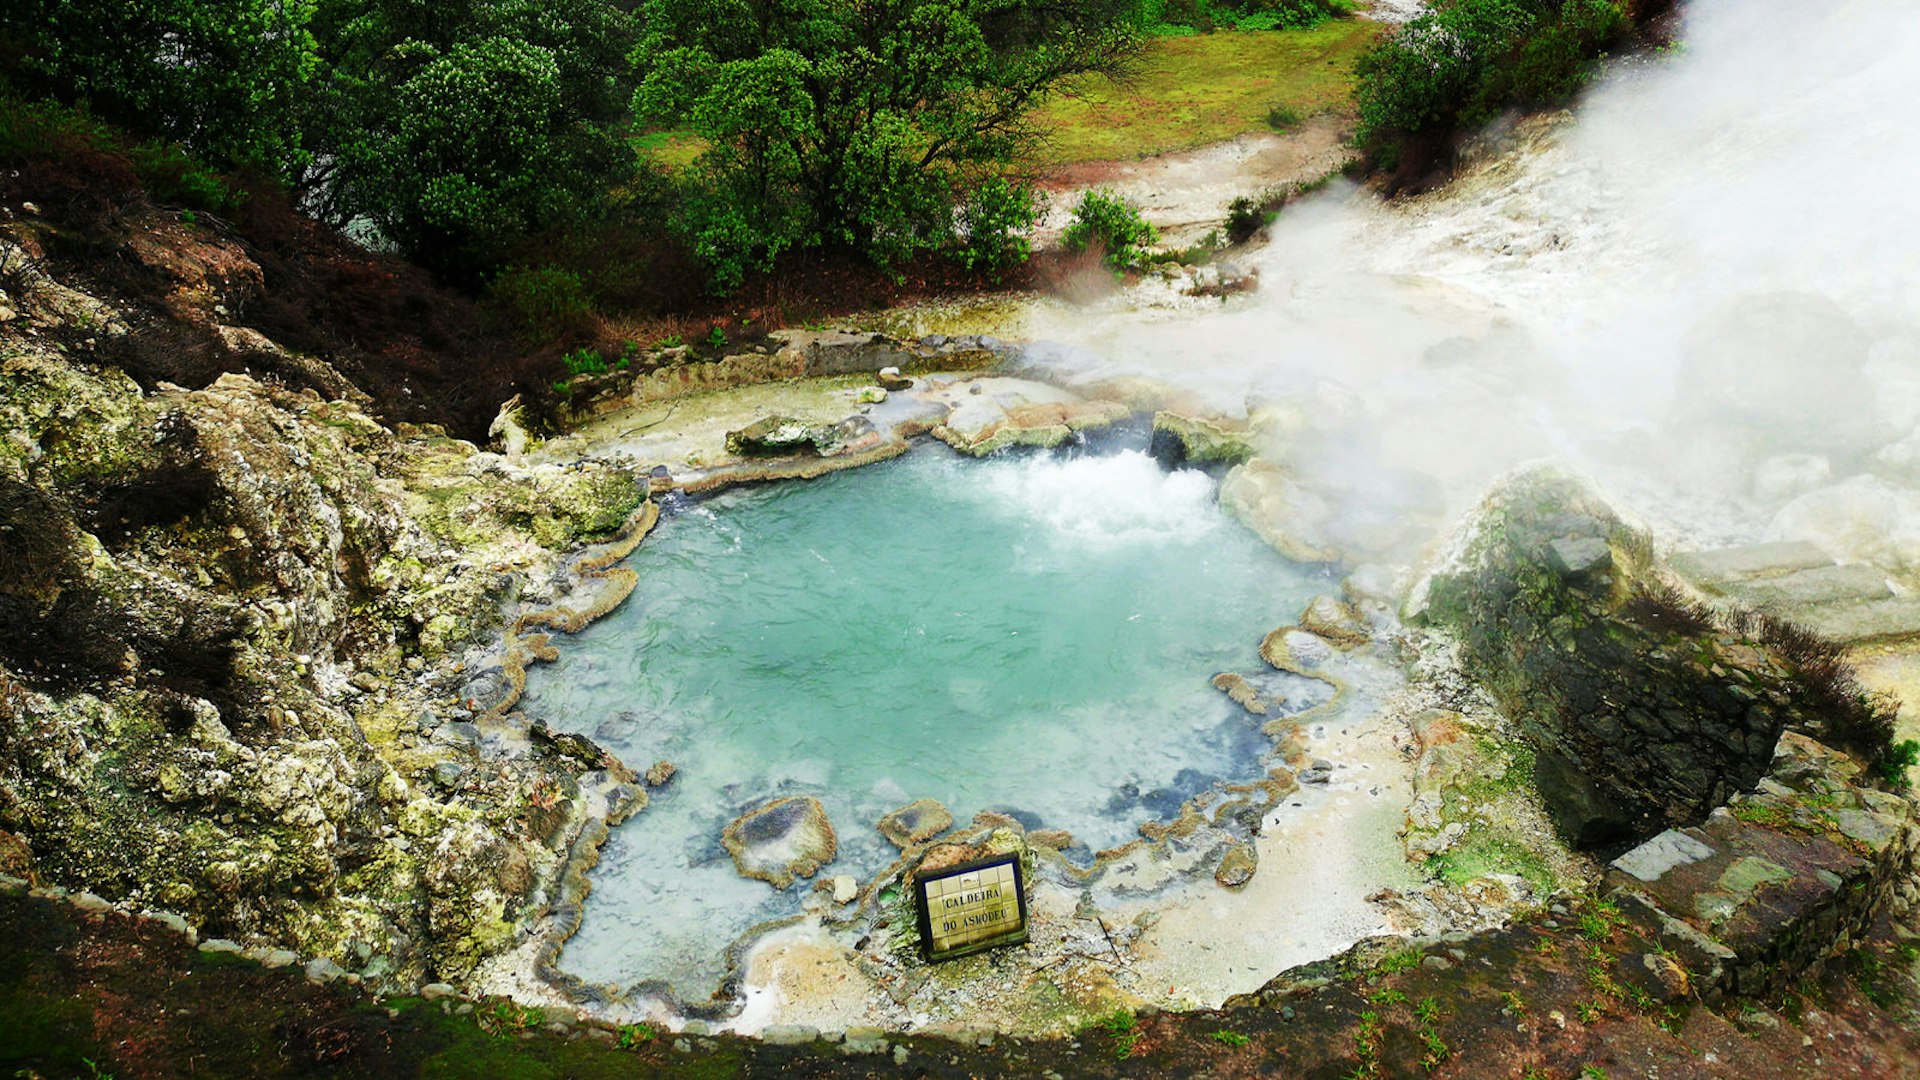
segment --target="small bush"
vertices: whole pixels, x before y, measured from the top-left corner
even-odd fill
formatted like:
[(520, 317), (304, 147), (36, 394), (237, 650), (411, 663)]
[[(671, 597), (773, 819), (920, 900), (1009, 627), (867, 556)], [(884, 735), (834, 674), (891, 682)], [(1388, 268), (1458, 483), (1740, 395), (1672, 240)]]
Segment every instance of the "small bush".
[(1269, 223), (1271, 217), (1262, 202), (1246, 196), (1234, 198), (1230, 206), (1225, 228), (1227, 239), (1234, 244), (1244, 244)]
[(1107, 265), (1118, 270), (1132, 269), (1146, 261), (1147, 249), (1158, 241), (1158, 231), (1141, 216), (1139, 209), (1127, 200), (1104, 191), (1089, 191), (1084, 194), (1074, 208), (1072, 221), (1062, 237), (1063, 243), (1070, 251), (1097, 251)]
[(582, 280), (573, 272), (553, 266), (511, 268), (500, 274), (488, 288), (488, 300), (522, 332), (537, 338), (552, 338), (584, 330), (591, 321), (593, 307)]
[(1275, 104), (1268, 110), (1266, 121), (1269, 127), (1276, 132), (1286, 132), (1302, 123), (1306, 117), (1297, 108), (1284, 104)]
[(960, 231), (964, 242), (955, 255), (969, 270), (983, 269), (995, 274), (1009, 267), (1026, 261), (1031, 253), (1031, 244), (1026, 235), (1038, 220), (1043, 206), (1033, 189), (996, 177), (983, 184), (960, 210)]

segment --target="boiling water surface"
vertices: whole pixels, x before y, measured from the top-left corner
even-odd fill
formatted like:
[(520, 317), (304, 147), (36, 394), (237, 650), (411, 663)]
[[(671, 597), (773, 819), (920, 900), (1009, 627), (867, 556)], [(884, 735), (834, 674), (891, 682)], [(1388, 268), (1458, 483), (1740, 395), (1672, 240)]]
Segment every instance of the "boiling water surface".
[(526, 709), (558, 728), (588, 733), (636, 768), (669, 759), (679, 772), (646, 810), (616, 830), (594, 879), (583, 926), (562, 956), (562, 967), (590, 981), (622, 986), (664, 981), (684, 999), (706, 998), (724, 973), (726, 947), (755, 924), (797, 912), (806, 881), (784, 893), (738, 875), (718, 839), (727, 822), (771, 797), (806, 793), (820, 798), (840, 838), (840, 855), (822, 874), (877, 874), (895, 855), (873, 822), (913, 798), (937, 798), (962, 822), (991, 807), (1038, 826), (1065, 828), (1091, 850), (1120, 843), (1212, 782), (1255, 775), (1266, 744), (1255, 723), (1208, 683), (1217, 671), (1259, 671), (1258, 641), (1329, 584), (1317, 571), (1286, 562), (1218, 510), (1213, 479), (1198, 471), (1166, 471), (1139, 451), (1074, 458), (1039, 456), (971, 462), (930, 447), (893, 462), (805, 482), (737, 491), (669, 516), (631, 559), (641, 584), (622, 609), (562, 644), (561, 659), (531, 674)]

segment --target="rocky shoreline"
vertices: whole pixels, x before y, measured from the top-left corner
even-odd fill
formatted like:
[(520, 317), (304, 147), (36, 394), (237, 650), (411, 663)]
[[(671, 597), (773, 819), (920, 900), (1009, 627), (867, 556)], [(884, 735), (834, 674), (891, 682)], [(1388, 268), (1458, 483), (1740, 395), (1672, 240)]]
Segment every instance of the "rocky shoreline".
[[(1850, 706), (1839, 655), (1700, 592), (1655, 557), (1652, 539), (1577, 478), (1536, 470), (1504, 480), (1419, 583), (1398, 556), (1440, 527), (1435, 501), (1409, 480), (1393, 515), (1356, 524), (1335, 481), (1292, 466), (1287, 451), (1316, 421), (1283, 401), (1221, 418), (1152, 383), (1064, 376), (995, 341), (795, 331), (767, 350), (697, 365), (664, 355), (649, 369), (575, 381), (570, 434), (528, 448), (506, 412), (498, 454), (424, 426), (382, 426), (348, 385), (331, 395), (231, 373), (200, 389), (135, 383), (110, 358), (148, 312), (38, 271), (8, 301), (16, 316), (0, 328), (0, 508), (10, 537), (0, 590), (12, 631), (0, 659), (0, 870), (8, 917), (116, 928), (194, 968), (233, 954), (268, 971), (295, 966), (326, 991), (441, 1002), (504, 993), (552, 1010), (570, 1044), (658, 1014), (556, 970), (610, 827), (645, 808), (651, 782), (585, 737), (551, 731), (514, 711), (529, 666), (635, 590), (635, 574), (619, 565), (658, 520), (653, 495), (810, 476), (887, 458), (928, 434), (967, 454), (1059, 446), (1124, 421), (1150, 418), (1159, 457), (1224, 471), (1220, 501), (1283, 554), (1342, 566), (1346, 583), (1266, 638), (1267, 671), (1220, 672), (1214, 685), (1264, 725), (1275, 751), (1265, 779), (1206, 793), (1086, 868), (1058, 854), (1070, 841), (985, 814), (953, 831), (901, 826), (901, 861), (873, 882), (818, 881), (804, 926), (761, 927), (736, 944), (728, 999), (683, 1009), (683, 1038), (645, 1053), (795, 1064), (884, 1051), (873, 1068), (924, 1061), (925, 1036), (887, 1035), (870, 1022), (950, 1036), (955, 1067), (1042, 1059), (1093, 1072), (1080, 1050), (1103, 1041), (1116, 1072), (1194, 1064), (1198, 1024), (1248, 1020), (1271, 1051), (1307, 1003), (1392, 991), (1404, 973), (1431, 993), (1473, 999), (1484, 967), (1531, 971), (1516, 942), (1605, 949), (1586, 976), (1601, 1021), (1777, 994), (1885, 938), (1915, 901), (1913, 805), (1879, 768), (1887, 737)], [(1285, 973), (1211, 1014), (1166, 981), (1170, 954), (1230, 923), (1257, 928), (1287, 821), (1330, 782), (1342, 798), (1407, 799), (1397, 842), (1421, 873), (1363, 899), (1389, 937)], [(1035, 870), (1035, 944), (927, 970), (905, 946), (904, 880), (919, 859), (938, 849), (1019, 853)], [(291, 371), (317, 364), (221, 320), (253, 285), (242, 249), (228, 245), (218, 275), (177, 264), (171, 318), (213, 328)], [(854, 981), (804, 1023), (786, 1021), (754, 992), (811, 993), (801, 961)], [(1377, 1069), (1393, 1044), (1350, 1008), (1339, 1022), (1354, 1044), (1316, 1060)], [(821, 846), (756, 868), (778, 880), (832, 859)], [(742, 1008), (761, 1042), (714, 1041), (710, 1025)], [(1010, 1039), (1005, 1031), (1061, 1034), (1117, 1014), (1106, 1034), (1052, 1042)], [(1174, 914), (1172, 899), (1210, 891), (1228, 915)], [(1404, 1027), (1440, 1038), (1441, 1021), (1409, 1012)], [(1340, 770), (1378, 764), (1384, 779), (1359, 784)], [(1330, 698), (1301, 698), (1292, 678), (1324, 683)], [(1214, 1060), (1243, 1044), (1215, 1038)]]

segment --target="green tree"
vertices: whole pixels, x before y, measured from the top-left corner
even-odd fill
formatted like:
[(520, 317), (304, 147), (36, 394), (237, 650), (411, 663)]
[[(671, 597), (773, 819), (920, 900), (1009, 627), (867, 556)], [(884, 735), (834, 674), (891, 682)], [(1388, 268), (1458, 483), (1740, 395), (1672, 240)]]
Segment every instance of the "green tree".
[(1543, 103), (1566, 97), (1583, 83), (1590, 61), (1632, 26), (1621, 0), (1443, 0), (1428, 13), (1409, 22), (1361, 58), (1356, 68), (1360, 139), (1382, 163), (1392, 168), (1398, 145), (1413, 136), (1483, 123), (1511, 104)]
[(634, 157), (622, 140), (631, 81), (624, 54), (636, 36), (631, 15), (607, 0), (321, 0), (314, 25), (325, 67), (306, 112), (310, 142), (325, 149), (296, 180), (307, 205), (336, 225), (364, 219), (411, 257), (456, 280), (475, 282), (497, 266), (516, 239), (590, 214), (634, 168)]
[(217, 165), (262, 167), (277, 175), (300, 169), (311, 157), (293, 120), (299, 99), (317, 66), (315, 43), (309, 29), (316, 0), (10, 0), (0, 7), (0, 55), (7, 55), (10, 77), (28, 97), (47, 96), (70, 104), (85, 103), (96, 115), (137, 134), (179, 141)]
[(708, 142), (681, 211), (679, 223), (723, 290), (789, 249), (824, 246), (860, 251), (885, 268), (920, 251), (954, 245), (957, 222), (993, 223), (978, 233), (989, 245), (974, 255), (989, 264), (1019, 250), (1005, 241), (1005, 225), (1030, 215), (1031, 202), (1009, 194), (1009, 185), (1023, 188), (1013, 166), (1038, 137), (1026, 115), (1045, 95), (1076, 75), (1119, 71), (1139, 46), (1135, 0), (650, 0), (642, 8), (643, 37), (631, 55), (640, 81), (632, 103), (639, 118), (693, 129)]

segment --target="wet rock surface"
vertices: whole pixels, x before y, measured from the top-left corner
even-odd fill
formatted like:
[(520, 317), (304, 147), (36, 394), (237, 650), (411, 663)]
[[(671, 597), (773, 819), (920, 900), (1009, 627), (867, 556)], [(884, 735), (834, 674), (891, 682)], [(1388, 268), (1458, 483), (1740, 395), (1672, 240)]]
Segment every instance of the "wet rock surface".
[(877, 822), (876, 827), (894, 846), (903, 849), (919, 846), (950, 829), (954, 823), (952, 815), (944, 805), (933, 799), (920, 799), (889, 813)]
[(769, 882), (777, 888), (786, 889), (798, 878), (811, 878), (835, 858), (838, 840), (819, 800), (808, 795), (777, 799), (746, 813), (727, 826), (720, 839), (742, 875)]

